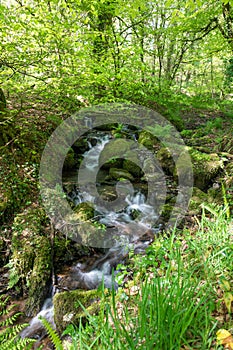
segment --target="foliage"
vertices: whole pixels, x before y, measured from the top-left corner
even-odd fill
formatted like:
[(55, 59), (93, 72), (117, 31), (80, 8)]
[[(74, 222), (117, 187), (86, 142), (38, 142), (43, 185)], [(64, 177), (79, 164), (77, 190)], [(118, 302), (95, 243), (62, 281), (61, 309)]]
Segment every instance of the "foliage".
[[(88, 314), (88, 323), (80, 323), (79, 327), (68, 326), (64, 334), (71, 334), (73, 341), (71, 349), (119, 349), (176, 349), (180, 348), (195, 349), (214, 349), (219, 347), (214, 347), (217, 329), (228, 327), (228, 323), (219, 321), (223, 312), (228, 312), (231, 316), (232, 308), (232, 262), (231, 223), (224, 208), (204, 205), (203, 210), (203, 215), (196, 232), (190, 233), (184, 230), (184, 235), (179, 235), (179, 231), (175, 231), (169, 236), (159, 238), (148, 248), (145, 255), (131, 255), (131, 265), (126, 268), (120, 266), (122, 272), (117, 278), (119, 282), (128, 281), (116, 295), (112, 292), (111, 299), (107, 298), (104, 303), (105, 307), (98, 316), (92, 316)], [(127, 272), (130, 268), (134, 273), (133, 281), (127, 278)]]
[(160, 96), (172, 91), (191, 95), (207, 93), (220, 95), (224, 89), (223, 80), (224, 75), (230, 76), (230, 68), (225, 72), (224, 60), (231, 60), (232, 43), (227, 30), (232, 25), (230, 21), (232, 11), (231, 4), (223, 4), (221, 0), (208, 2), (201, 0), (196, 3), (192, 1), (177, 1), (164, 0), (160, 2), (154, 1), (131, 1), (126, 4), (124, 0), (106, 1), (95, 0), (91, 5), (88, 1), (79, 2), (63, 1), (25, 1), (23, 3), (16, 1), (1, 3), (1, 52), (0, 59), (1, 69), (0, 73), (1, 85), (6, 95), (15, 96), (21, 101), (21, 109), (31, 100), (31, 107), (36, 105), (44, 109), (46, 104), (66, 113), (75, 111), (82, 106), (92, 103), (120, 100), (128, 100), (140, 103), (149, 99), (158, 100)]
[[(185, 137), (191, 137), (196, 116), (192, 109), (210, 108), (223, 111), (228, 122), (232, 121), (233, 112), (231, 91), (232, 87), (233, 65), (232, 53), (233, 47), (233, 2), (225, 0), (192, 0), (132, 1), (116, 0), (72, 1), (68, 0), (34, 1), (5, 1), (0, 1), (0, 128), (1, 224), (8, 222), (11, 234), (13, 215), (30, 205), (38, 205), (38, 163), (48, 136), (55, 127), (79, 108), (104, 102), (134, 102), (155, 109), (170, 120)], [(120, 291), (119, 298), (113, 294), (111, 302), (107, 299), (105, 311), (97, 317), (89, 316), (89, 323), (71, 331), (75, 346), (81, 349), (98, 348), (145, 348), (157, 346), (164, 348), (180, 347), (209, 349), (214, 346), (214, 331), (217, 326), (228, 328), (229, 324), (220, 324), (213, 320), (213, 301), (218, 300), (215, 312), (221, 317), (224, 312), (232, 317), (232, 245), (229, 225), (232, 203), (227, 200), (232, 191), (222, 185), (225, 208), (203, 205), (202, 218), (195, 218), (199, 230), (189, 229), (180, 236), (156, 240), (144, 256), (137, 256), (132, 259), (130, 268), (135, 271), (132, 281)], [(8, 327), (16, 316), (11, 316), (1, 325), (9, 329), (0, 334), (4, 348), (15, 346), (26, 348), (26, 341), (16, 337), (21, 326)], [(207, 120), (203, 118), (204, 127), (200, 126), (194, 136), (214, 135), (220, 131), (220, 137), (225, 131), (226, 121), (221, 116)], [(14, 250), (19, 252), (20, 258), (9, 262), (10, 272), (9, 287), (16, 286), (25, 268), (19, 273), (14, 264), (23, 257), (18, 245)], [(36, 272), (44, 270), (44, 256), (39, 255), (39, 263), (35, 258), (27, 259), (27, 249), (23, 249), (25, 260), (31, 266), (24, 281), (28, 285), (33, 283), (27, 277), (34, 261), (39, 268)], [(55, 332), (44, 321), (54, 345), (60, 348), (61, 344)], [(164, 137), (169, 137), (170, 129), (156, 126), (150, 130)], [(117, 124), (114, 132), (116, 138), (124, 136), (123, 124)], [(190, 114), (191, 128), (185, 131), (183, 117)], [(128, 266), (117, 279), (123, 282), (128, 279)], [(36, 241), (35, 245), (41, 251), (46, 249)], [(133, 297), (129, 294), (133, 291), (138, 291)], [(94, 222), (93, 226), (104, 229)]]
[[(196, 232), (184, 231), (182, 236), (178, 230), (158, 238), (147, 250), (145, 255), (130, 255), (131, 264), (126, 268), (121, 266), (122, 274), (117, 278), (123, 284), (116, 295), (114, 290), (102, 297), (104, 307), (100, 308), (99, 315), (91, 315), (85, 310), (85, 316), (88, 322), (81, 322), (78, 326), (68, 326), (63, 335), (68, 334), (72, 336), (72, 344), (69, 349), (139, 349), (176, 349), (185, 347), (189, 349), (215, 349), (215, 335), (217, 331), (217, 340), (223, 344), (221, 329), (229, 327), (228, 322), (220, 321), (222, 313), (226, 312), (231, 316), (233, 295), (232, 290), (232, 246), (231, 237), (232, 224), (226, 208), (219, 206), (203, 205), (203, 212)], [(56, 349), (62, 349), (61, 339), (45, 319), (41, 319)], [(134, 271), (132, 280), (126, 276), (129, 270)], [(7, 302), (5, 299), (2, 303), (4, 311)], [(15, 334), (22, 329), (15, 328)], [(12, 318), (12, 323), (16, 319)]]
[(47, 332), (49, 337), (53, 344), (56, 350), (61, 350), (63, 349), (62, 342), (59, 336), (56, 332), (51, 326), (50, 324), (45, 318), (41, 317), (40, 319)]
[(5, 317), (0, 323), (0, 338), (1, 350), (27, 350), (31, 349), (35, 340), (31, 339), (25, 338), (24, 339), (20, 338), (19, 334), (28, 324), (16, 324), (17, 321), (21, 313), (12, 313), (13, 308), (17, 305), (8, 306), (9, 298), (10, 297), (0, 296), (0, 317)]

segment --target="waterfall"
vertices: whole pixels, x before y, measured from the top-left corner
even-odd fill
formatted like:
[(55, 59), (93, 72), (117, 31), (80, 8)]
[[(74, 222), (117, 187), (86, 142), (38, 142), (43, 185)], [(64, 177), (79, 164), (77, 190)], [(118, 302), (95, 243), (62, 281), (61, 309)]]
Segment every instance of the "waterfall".
[[(88, 188), (80, 193), (79, 186), (75, 187), (68, 197), (76, 206), (81, 203), (90, 202), (94, 203), (98, 214), (99, 222), (115, 229), (118, 234), (116, 244), (107, 251), (105, 255), (95, 261), (92, 267), (87, 269), (77, 261), (71, 269), (69, 279), (71, 289), (95, 289), (103, 283), (106, 288), (113, 288), (117, 289), (117, 285), (113, 278), (113, 272), (118, 263), (123, 263), (130, 249), (136, 253), (140, 253), (144, 251), (153, 240), (154, 236), (158, 230), (153, 229), (151, 223), (154, 219), (158, 217), (152, 204), (147, 204), (146, 197), (140, 190), (134, 190), (132, 185), (129, 184), (124, 202), (124, 208), (118, 211), (111, 210), (111, 206), (103, 206), (95, 202), (95, 198)], [(96, 139), (95, 146), (88, 140), (89, 149), (83, 155), (83, 163), (89, 172), (93, 172), (99, 167), (99, 157), (106, 144), (110, 141), (111, 135), (100, 132), (91, 137)], [(40, 316), (44, 317), (54, 326), (52, 298), (48, 298), (45, 302), (40, 312), (31, 321), (29, 326), (21, 332), (21, 337), (33, 337), (39, 339), (43, 336), (45, 331), (39, 319)], [(148, 236), (142, 241), (140, 241), (141, 230), (148, 232)], [(91, 127), (92, 123), (91, 119), (86, 118), (85, 123), (86, 127)], [(136, 219), (133, 217), (136, 213)]]

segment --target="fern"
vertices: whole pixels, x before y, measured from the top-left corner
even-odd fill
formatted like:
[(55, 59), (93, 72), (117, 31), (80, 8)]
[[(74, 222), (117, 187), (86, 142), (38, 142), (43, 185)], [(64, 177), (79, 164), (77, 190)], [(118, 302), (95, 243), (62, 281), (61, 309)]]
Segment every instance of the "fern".
[(29, 324), (20, 324), (14, 325), (21, 313), (20, 312), (10, 315), (10, 312), (15, 308), (16, 304), (8, 306), (9, 297), (0, 296), (0, 317), (4, 316), (6, 318), (0, 322), (0, 338), (1, 350), (27, 350), (31, 349), (33, 344), (36, 340), (27, 338), (21, 339), (19, 333)]
[(62, 342), (57, 332), (53, 329), (51, 325), (45, 318), (41, 317), (40, 318), (40, 319), (47, 332), (50, 339), (55, 347), (56, 350), (63, 350), (63, 347)]
[(9, 300), (9, 297), (5, 297), (5, 298), (4, 300), (4, 296), (0, 296), (0, 316), (1, 316), (8, 313), (7, 309), (6, 307)]

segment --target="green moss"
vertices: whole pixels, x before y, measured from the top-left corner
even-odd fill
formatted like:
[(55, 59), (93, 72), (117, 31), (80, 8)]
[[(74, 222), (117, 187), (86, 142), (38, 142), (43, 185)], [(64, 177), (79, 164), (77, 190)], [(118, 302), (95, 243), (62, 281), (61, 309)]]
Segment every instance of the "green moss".
[(138, 178), (142, 176), (142, 172), (140, 167), (137, 165), (138, 161), (138, 160), (135, 156), (135, 158), (130, 157), (130, 153), (128, 156), (127, 154), (127, 158), (129, 157), (129, 159), (126, 159), (123, 162), (123, 169), (127, 171), (135, 177)]
[(168, 148), (164, 147), (157, 152), (156, 156), (156, 160), (158, 160), (159, 161), (160, 165), (164, 170), (166, 174), (171, 175), (172, 175), (175, 169), (175, 164), (172, 157), (171, 153), (169, 152)]
[(111, 159), (120, 158), (124, 158), (126, 155), (127, 151), (129, 151), (130, 147), (130, 143), (126, 140), (120, 139), (116, 139), (116, 140), (109, 142), (111, 143), (106, 144), (103, 150), (100, 155), (100, 164), (101, 166), (105, 163), (110, 161)]
[(91, 205), (86, 202), (85, 203), (81, 203), (77, 205), (74, 209), (75, 217), (77, 221), (84, 221), (92, 219), (94, 215), (94, 209)]
[(41, 303), (45, 298), (48, 291), (49, 283), (51, 276), (51, 270), (52, 266), (51, 257), (51, 248), (49, 239), (45, 237), (37, 237), (34, 242), (35, 246), (35, 253), (32, 270), (30, 276), (28, 280), (29, 292), (29, 296), (26, 307), (28, 309), (26, 310), (27, 314), (33, 314), (38, 312), (41, 307)]
[[(208, 154), (200, 152), (190, 147), (186, 147), (190, 154), (193, 170), (194, 186), (200, 188), (198, 189), (204, 190), (211, 186), (211, 181), (215, 179), (223, 169), (223, 162), (217, 154)], [(187, 166), (187, 161), (184, 156), (184, 160), (181, 156), (178, 161), (179, 177), (185, 178), (189, 170)], [(175, 168), (173, 176), (177, 177), (177, 168)]]
[(154, 150), (154, 146), (158, 144), (158, 139), (150, 133), (144, 130), (139, 133), (138, 143), (144, 146), (148, 149), (150, 150)]
[(113, 179), (117, 180), (126, 179), (132, 181), (134, 180), (134, 178), (128, 171), (123, 169), (111, 168), (109, 172), (109, 174)]
[(42, 208), (30, 208), (21, 213), (16, 216), (13, 225), (13, 231), (12, 244), (11, 248), (12, 252), (9, 265), (10, 269), (10, 274), (9, 287), (13, 287), (16, 286), (23, 294), (28, 295), (27, 310), (28, 315), (32, 315), (38, 312), (45, 297), (47, 292), (51, 275), (51, 250), (49, 237), (46, 236), (43, 231), (43, 226), (45, 217)]
[(77, 160), (75, 158), (75, 153), (73, 149), (70, 149), (65, 159), (63, 167), (64, 170), (70, 170), (74, 169), (77, 165)]
[(190, 200), (189, 207), (189, 214), (192, 215), (197, 215), (201, 213), (201, 204), (209, 202), (208, 201), (208, 195), (195, 186), (193, 189), (193, 191), (192, 196)]
[(95, 290), (86, 291), (80, 290), (76, 290), (72, 291), (66, 292), (56, 294), (53, 299), (54, 309), (54, 318), (57, 329), (60, 334), (64, 330), (69, 323), (72, 323), (78, 325), (81, 318), (85, 323), (86, 319), (86, 314), (82, 307), (82, 306), (86, 308), (88, 313), (92, 315), (97, 313), (100, 307), (100, 303), (99, 302), (101, 298), (102, 292)]
[(75, 259), (78, 259), (83, 256), (89, 254), (89, 248), (82, 245), (74, 242), (74, 241), (67, 238), (58, 233), (57, 233), (55, 238), (54, 241), (54, 265), (57, 271), (66, 264)]
[(113, 167), (114, 168), (121, 168), (123, 163), (123, 159), (119, 158), (111, 158), (111, 159), (103, 164), (102, 169), (107, 170), (108, 170)]

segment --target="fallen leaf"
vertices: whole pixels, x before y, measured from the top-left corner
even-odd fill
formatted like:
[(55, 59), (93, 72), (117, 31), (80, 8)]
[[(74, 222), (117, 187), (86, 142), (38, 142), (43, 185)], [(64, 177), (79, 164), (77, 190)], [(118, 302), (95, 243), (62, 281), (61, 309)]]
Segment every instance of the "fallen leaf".
[(224, 329), (221, 329), (216, 332), (217, 340), (218, 344), (225, 345), (225, 348), (232, 350), (233, 350), (233, 338), (230, 332)]
[(224, 295), (224, 301), (226, 306), (229, 313), (231, 313), (231, 306), (233, 301), (233, 297), (232, 293), (229, 292), (225, 292)]

